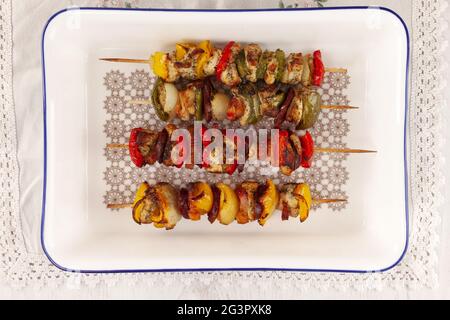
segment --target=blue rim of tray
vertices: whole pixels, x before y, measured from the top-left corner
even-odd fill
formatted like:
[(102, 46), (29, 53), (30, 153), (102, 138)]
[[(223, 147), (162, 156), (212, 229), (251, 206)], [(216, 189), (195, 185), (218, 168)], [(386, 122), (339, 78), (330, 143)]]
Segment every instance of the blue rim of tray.
[[(397, 266), (403, 259), (408, 249), (409, 243), (409, 217), (408, 192), (407, 141), (408, 98), (408, 92), (410, 60), (410, 36), (408, 28), (406, 24), (399, 14), (391, 9), (385, 7), (363, 6), (351, 6), (347, 7), (300, 8), (278, 8), (256, 9), (219, 9), (215, 10), (209, 9), (168, 9), (146, 8), (114, 8), (86, 7), (68, 8), (58, 11), (50, 17), (46, 24), (42, 34), (41, 45), (41, 49), (43, 72), (43, 106), (44, 128), (44, 169), (43, 190), (42, 213), (40, 239), (42, 248), (46, 256), (51, 263), (62, 271), (74, 273), (84, 273), (88, 274), (93, 273), (105, 274), (112, 273), (150, 273), (173, 272), (186, 272), (241, 271), (279, 271), (302, 272), (321, 272), (344, 273), (366, 273), (385, 272)], [(393, 14), (402, 24), (405, 30), (407, 43), (406, 77), (405, 84), (405, 108), (404, 131), (404, 171), (405, 199), (406, 237), (404, 250), (396, 262), (385, 268), (377, 270), (311, 269), (281, 268), (217, 268), (155, 269), (134, 269), (112, 270), (76, 270), (62, 266), (53, 259), (47, 250), (44, 239), (45, 212), (46, 206), (47, 166), (47, 108), (46, 85), (45, 54), (44, 42), (47, 29), (53, 19), (66, 12), (79, 10), (88, 11), (132, 11), (163, 12), (203, 12), (207, 13), (222, 12), (262, 12), (285, 11), (314, 11), (337, 10), (382, 10)]]

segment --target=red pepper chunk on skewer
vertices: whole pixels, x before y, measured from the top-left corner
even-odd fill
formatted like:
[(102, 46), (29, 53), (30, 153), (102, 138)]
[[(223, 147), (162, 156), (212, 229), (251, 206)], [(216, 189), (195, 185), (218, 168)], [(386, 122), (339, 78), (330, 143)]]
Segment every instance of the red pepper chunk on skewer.
[(220, 80), (222, 74), (228, 65), (232, 52), (232, 48), (235, 43), (234, 41), (230, 41), (225, 47), (222, 53), (222, 55), (216, 67), (216, 76), (218, 80)]
[(312, 82), (314, 86), (316, 86), (320, 87), (323, 83), (325, 71), (325, 68), (322, 59), (321, 52), (322, 51), (318, 50), (313, 53), (313, 61), (314, 69)]
[(300, 138), (302, 149), (301, 163), (301, 167), (306, 168), (310, 168), (312, 164), (312, 161), (314, 153), (314, 142), (311, 134), (307, 131), (305, 135), (301, 136)]
[(144, 158), (139, 148), (140, 145), (138, 140), (139, 134), (144, 130), (141, 128), (136, 128), (131, 130), (129, 141), (129, 153), (132, 161), (137, 167), (141, 168), (145, 165)]
[[(307, 168), (311, 167), (314, 154), (314, 142), (311, 134), (307, 131), (304, 136), (299, 136), (287, 130), (279, 130), (279, 141), (277, 145), (279, 149), (279, 166), (284, 174), (290, 174), (300, 167)], [(140, 168), (147, 164), (152, 164), (156, 162), (162, 163), (163, 151), (158, 144), (166, 144), (166, 142), (162, 143), (162, 140), (167, 141), (168, 139), (166, 131), (159, 133), (151, 133), (150, 131), (140, 128), (136, 128), (131, 131), (129, 142), (129, 151), (132, 162)], [(239, 155), (235, 154), (235, 158), (232, 164), (224, 164), (222, 172), (230, 175), (234, 174), (237, 170), (242, 171), (244, 166), (238, 164)], [(185, 149), (181, 148), (172, 163), (178, 168), (184, 167)], [(205, 139), (207, 128), (204, 126), (201, 127), (201, 135), (202, 139), (201, 144), (204, 150), (211, 142)], [(211, 166), (208, 155), (203, 153), (203, 162), (198, 166), (208, 170)], [(240, 140), (239, 136), (235, 136), (233, 140), (234, 145), (238, 147)], [(245, 160), (248, 156), (248, 148), (247, 141), (245, 141)], [(184, 143), (184, 136), (178, 136), (178, 144)], [(150, 147), (147, 143), (153, 144), (154, 150), (144, 151)], [(226, 136), (225, 130), (221, 130), (225, 138)], [(158, 138), (149, 138), (149, 135), (155, 136)], [(158, 146), (160, 150), (157, 152)]]

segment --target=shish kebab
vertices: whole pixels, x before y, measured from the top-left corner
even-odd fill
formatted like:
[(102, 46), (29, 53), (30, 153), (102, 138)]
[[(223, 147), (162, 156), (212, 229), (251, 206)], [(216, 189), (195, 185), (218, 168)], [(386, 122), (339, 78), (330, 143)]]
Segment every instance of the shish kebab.
[(147, 182), (142, 183), (137, 190), (133, 203), (127, 204), (108, 204), (108, 208), (115, 209), (132, 208), (132, 218), (138, 224), (153, 224), (156, 228), (169, 230), (173, 229), (182, 218), (198, 222), (205, 214), (211, 224), (217, 220), (224, 225), (228, 225), (235, 221), (239, 224), (245, 224), (256, 221), (263, 227), (277, 209), (281, 210), (281, 217), (283, 221), (293, 218), (299, 218), (301, 222), (305, 222), (313, 205), (323, 203), (347, 202), (345, 199), (313, 199), (308, 184), (304, 183), (289, 183), (277, 187), (270, 178), (265, 184), (252, 181), (247, 181), (239, 184), (235, 190), (225, 183), (210, 184), (203, 182), (190, 183), (186, 188), (178, 189), (168, 183), (158, 183), (150, 186)]
[[(278, 130), (278, 143), (274, 143), (278, 150), (271, 150), (272, 140), (271, 136), (267, 137), (266, 151), (261, 149), (262, 144), (257, 141), (252, 145), (247, 137), (234, 136), (230, 138), (226, 133), (225, 129), (220, 130), (224, 151), (228, 146), (234, 153), (234, 158), (229, 161), (225, 156), (225, 152), (221, 153), (222, 159), (217, 159), (214, 154), (203, 152), (200, 161), (197, 165), (201, 168), (211, 173), (226, 173), (230, 175), (244, 170), (244, 165), (239, 160), (238, 149), (239, 143), (244, 145), (245, 155), (244, 163), (249, 159), (250, 154), (254, 155), (253, 159), (268, 161), (274, 167), (279, 167), (282, 174), (290, 175), (299, 168), (311, 168), (314, 152), (331, 153), (375, 153), (376, 151), (353, 149), (316, 148), (311, 134), (307, 130), (303, 135), (287, 130)], [(159, 132), (141, 128), (132, 129), (128, 144), (107, 144), (108, 149), (128, 149), (132, 162), (138, 167), (159, 163), (167, 166), (180, 168), (184, 166), (188, 169), (194, 169), (195, 137), (195, 125), (187, 127), (189, 135), (186, 137), (174, 134), (178, 128), (174, 124), (169, 124)], [(201, 152), (212, 142), (204, 136), (208, 129), (202, 125), (197, 133), (200, 138)], [(190, 143), (190, 148), (180, 148), (187, 138)], [(184, 154), (186, 149), (191, 154)]]
[(272, 85), (247, 83), (231, 88), (222, 85), (213, 76), (202, 80), (186, 82), (168, 83), (158, 78), (153, 88), (150, 100), (131, 100), (128, 104), (152, 105), (158, 117), (163, 121), (170, 121), (176, 118), (185, 121), (195, 120), (208, 122), (228, 120), (233, 121), (239, 121), (240, 125), (244, 126), (256, 124), (265, 117), (274, 118), (274, 125), (276, 129), (286, 123), (294, 126), (298, 130), (305, 130), (313, 127), (319, 116), (321, 109), (333, 109), (337, 110), (356, 109), (355, 107), (345, 106), (323, 106), (319, 93), (309, 88), (296, 87), (279, 84)]
[(323, 64), (321, 51), (317, 50), (313, 54), (291, 53), (287, 55), (280, 48), (275, 51), (264, 50), (257, 44), (241, 45), (231, 40), (223, 49), (216, 48), (210, 41), (206, 40), (198, 44), (182, 43), (177, 43), (174, 53), (156, 52), (148, 59), (101, 58), (102, 61), (132, 63), (144, 63), (150, 65), (155, 75), (167, 82), (175, 82), (181, 79), (190, 80), (198, 80), (210, 76), (214, 76), (225, 85), (232, 87), (246, 81), (254, 83), (261, 79), (268, 85), (279, 83), (308, 87), (313, 86), (320, 87), (323, 83), (325, 72), (346, 72), (346, 69), (332, 68), (326, 69)]

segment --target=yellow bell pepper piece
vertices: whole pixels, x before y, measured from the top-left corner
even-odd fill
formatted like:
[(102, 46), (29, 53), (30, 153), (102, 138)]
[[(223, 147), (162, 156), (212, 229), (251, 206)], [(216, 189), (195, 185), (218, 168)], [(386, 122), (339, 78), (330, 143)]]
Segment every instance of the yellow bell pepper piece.
[(182, 60), (187, 53), (187, 49), (185, 45), (181, 44), (176, 44), (176, 51), (175, 49), (176, 60), (180, 61), (181, 60)]
[(166, 53), (162, 52), (156, 52), (152, 55), (151, 60), (152, 68), (155, 75), (165, 80), (168, 76), (167, 58)]
[(276, 186), (270, 178), (266, 183), (267, 189), (263, 196), (259, 200), (263, 208), (263, 211), (260, 218), (258, 222), (263, 227), (267, 221), (271, 216), (275, 210), (279, 202), (280, 196)]
[[(136, 193), (135, 198), (133, 203), (133, 207), (142, 199), (146, 196), (147, 191), (150, 187), (148, 183), (144, 181), (139, 187)], [(142, 210), (144, 209), (145, 203), (141, 202), (139, 206), (133, 210), (133, 219), (136, 223), (140, 224), (142, 223), (141, 218)]]
[(193, 199), (190, 206), (190, 215), (192, 220), (199, 220), (201, 215), (207, 214), (211, 209), (213, 205), (213, 194), (211, 188), (207, 183), (202, 182), (198, 182), (193, 184), (191, 194)]
[(205, 65), (208, 61), (212, 54), (213, 49), (210, 41), (209, 40), (205, 40), (201, 42), (200, 42), (198, 46), (198, 48), (202, 49), (203, 53), (199, 56), (196, 67), (196, 73), (199, 78), (205, 77), (204, 76), (204, 72), (203, 70)]
[(300, 221), (303, 222), (307, 220), (312, 204), (312, 198), (309, 186), (307, 184), (303, 183), (298, 185), (297, 185), (294, 191), (294, 195), (297, 199), (299, 202), (299, 213)]

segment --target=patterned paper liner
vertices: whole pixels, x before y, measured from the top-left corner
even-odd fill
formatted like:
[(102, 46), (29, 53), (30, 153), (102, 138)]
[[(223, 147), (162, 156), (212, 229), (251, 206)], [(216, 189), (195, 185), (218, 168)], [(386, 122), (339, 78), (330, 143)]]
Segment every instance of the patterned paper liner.
[[(214, 183), (221, 181), (234, 185), (246, 180), (263, 181), (270, 177), (275, 183), (300, 182), (307, 182), (311, 187), (314, 197), (321, 198), (335, 198), (348, 199), (345, 188), (349, 175), (346, 165), (347, 154), (315, 154), (312, 169), (299, 169), (290, 176), (283, 176), (278, 169), (271, 168), (267, 163), (258, 162), (246, 164), (244, 172), (230, 176), (226, 174), (211, 174), (198, 168), (193, 170), (172, 168), (159, 165), (137, 168), (131, 163), (127, 150), (114, 150), (105, 148), (105, 155), (108, 164), (104, 172), (104, 180), (107, 186), (107, 191), (104, 196), (104, 203), (127, 203), (132, 202), (134, 193), (138, 185), (144, 181), (153, 184), (159, 182), (169, 182), (176, 186), (181, 186), (194, 181), (203, 181)], [(107, 115), (104, 130), (108, 143), (127, 143), (130, 130), (137, 127), (143, 127), (158, 131), (164, 127), (165, 123), (159, 120), (151, 106), (128, 104), (130, 100), (149, 99), (151, 89), (156, 79), (145, 70), (137, 70), (128, 75), (116, 70), (112, 70), (104, 76), (105, 97), (104, 108)], [(314, 128), (310, 130), (317, 145), (322, 147), (343, 148), (347, 146), (345, 140), (350, 130), (350, 126), (345, 116), (347, 111), (335, 110), (323, 110)], [(341, 73), (326, 73), (324, 84), (319, 90), (325, 105), (348, 105), (349, 101), (344, 92), (350, 82), (349, 75)], [(254, 128), (271, 128), (273, 124), (273, 119), (264, 119)], [(338, 211), (346, 208), (346, 202), (327, 204), (333, 210)], [(238, 127), (238, 123), (223, 122), (222, 126), (227, 128)], [(174, 124), (181, 124), (175, 120)]]

